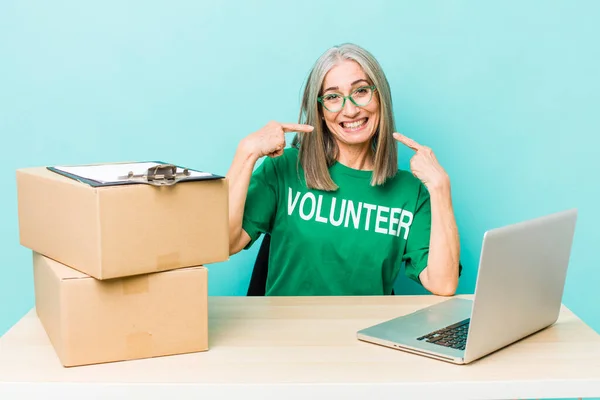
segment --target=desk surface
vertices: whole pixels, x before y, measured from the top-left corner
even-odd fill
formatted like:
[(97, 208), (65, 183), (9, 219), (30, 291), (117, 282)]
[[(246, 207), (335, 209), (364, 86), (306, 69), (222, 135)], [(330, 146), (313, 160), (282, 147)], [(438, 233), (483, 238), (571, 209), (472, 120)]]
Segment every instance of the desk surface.
[(409, 396), (456, 398), (507, 398), (600, 397), (600, 337), (564, 306), (557, 324), (469, 365), (455, 365), (356, 340), (357, 330), (446, 299), (434, 296), (387, 296), (383, 297), (323, 297), (289, 298), (261, 297), (209, 297), (209, 352), (68, 368), (62, 367), (34, 311), (30, 312), (0, 339), (0, 399), (11, 399), (30, 394), (37, 395), (60, 394), (62, 399), (95, 397), (117, 399), (131, 397), (190, 399), (222, 398), (227, 394), (244, 398), (322, 398), (371, 398), (376, 389), (378, 398)]

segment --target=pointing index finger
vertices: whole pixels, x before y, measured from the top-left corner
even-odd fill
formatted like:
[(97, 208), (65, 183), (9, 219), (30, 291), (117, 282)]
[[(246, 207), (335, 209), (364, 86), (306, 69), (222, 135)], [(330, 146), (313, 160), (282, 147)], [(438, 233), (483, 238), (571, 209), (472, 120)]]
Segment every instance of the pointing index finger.
[(409, 138), (399, 133), (393, 133), (393, 137), (398, 141), (402, 143), (408, 147), (416, 151), (418, 151), (422, 146), (418, 143), (412, 139)]
[(314, 127), (310, 125), (301, 124), (289, 123), (282, 123), (281, 126), (283, 128), (284, 132), (301, 132), (308, 133), (313, 131)]

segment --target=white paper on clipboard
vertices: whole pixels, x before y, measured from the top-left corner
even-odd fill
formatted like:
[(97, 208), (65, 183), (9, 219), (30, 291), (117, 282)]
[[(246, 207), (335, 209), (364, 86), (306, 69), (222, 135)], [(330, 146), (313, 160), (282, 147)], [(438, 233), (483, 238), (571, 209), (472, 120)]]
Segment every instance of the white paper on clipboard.
[[(128, 181), (128, 175), (131, 171), (135, 175), (142, 175), (147, 173), (148, 169), (163, 164), (154, 162), (140, 162), (136, 163), (122, 163), (98, 165), (72, 166), (55, 166), (54, 168), (60, 171), (87, 179), (93, 180), (104, 184), (124, 182)], [(195, 171), (189, 168), (189, 177), (211, 177), (211, 173)], [(182, 172), (183, 168), (177, 168), (177, 172)]]

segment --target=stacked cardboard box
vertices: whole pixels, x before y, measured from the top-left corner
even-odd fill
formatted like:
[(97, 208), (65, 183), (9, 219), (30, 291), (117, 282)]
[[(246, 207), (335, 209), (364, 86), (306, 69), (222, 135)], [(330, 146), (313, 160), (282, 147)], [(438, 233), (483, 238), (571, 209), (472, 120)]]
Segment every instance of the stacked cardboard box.
[(228, 192), (226, 179), (179, 182), (170, 186), (154, 186), (146, 184), (113, 185), (96, 187), (49, 170), (45, 166), (16, 170), (20, 244), (32, 250), (36, 311), (62, 364), (66, 366), (73, 366), (170, 355), (208, 350), (207, 273), (206, 264), (225, 261), (229, 258), (228, 219)]

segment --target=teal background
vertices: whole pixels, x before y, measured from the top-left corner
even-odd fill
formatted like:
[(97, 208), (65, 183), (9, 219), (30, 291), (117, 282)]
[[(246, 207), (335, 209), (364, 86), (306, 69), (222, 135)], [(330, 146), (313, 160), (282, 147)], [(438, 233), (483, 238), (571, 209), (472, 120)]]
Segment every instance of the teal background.
[[(348, 41), (363, 45), (379, 59), (391, 84), (398, 130), (433, 149), (452, 178), (454, 206), (461, 235), (463, 270), (459, 293), (473, 293), (484, 230), (576, 206), (580, 212), (564, 299), (565, 304), (593, 328), (600, 332), (599, 294), (600, 272), (597, 229), (600, 222), (597, 151), (600, 141), (600, 45), (600, 2), (518, 1), (491, 2), (469, 1), (336, 1), (254, 2), (144, 1), (5, 1), (0, 2), (0, 178), (2, 194), (0, 198), (0, 336), (34, 305), (30, 251), (19, 245), (15, 179), (15, 169), (29, 166), (159, 159), (225, 175), (239, 140), (271, 120), (296, 121), (302, 84), (314, 60), (331, 45)], [(210, 265), (210, 295), (245, 295), (258, 245), (233, 257), (229, 262)], [(402, 293), (424, 293), (416, 285), (401, 277), (397, 290)], [(402, 167), (406, 167), (411, 150), (400, 149)]]

